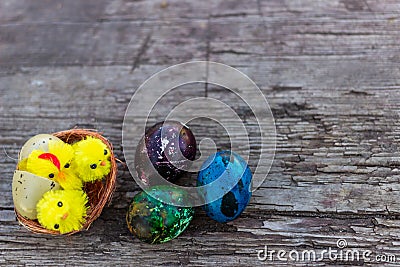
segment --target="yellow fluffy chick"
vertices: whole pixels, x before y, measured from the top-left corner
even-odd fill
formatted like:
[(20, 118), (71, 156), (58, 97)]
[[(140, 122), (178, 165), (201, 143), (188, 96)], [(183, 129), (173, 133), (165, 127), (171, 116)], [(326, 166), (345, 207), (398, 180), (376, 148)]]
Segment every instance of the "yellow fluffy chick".
[(111, 153), (107, 146), (99, 139), (91, 137), (86, 137), (86, 139), (80, 141), (72, 145), (75, 151), (75, 155), (73, 163), (76, 171), (79, 177), (85, 182), (93, 182), (101, 179), (110, 173), (111, 165), (110, 159)]
[(78, 190), (55, 190), (46, 192), (36, 206), (38, 220), (41, 225), (47, 229), (58, 231), (62, 234), (76, 230), (80, 230), (82, 226), (85, 222), (85, 218), (87, 214), (87, 205), (88, 199), (85, 192)]
[(27, 162), (28, 158), (26, 158), (22, 160), (18, 163), (17, 169), (23, 171), (27, 171)]
[(26, 167), (27, 171), (39, 176), (54, 180), (55, 181), (60, 184), (63, 189), (72, 189), (77, 190), (81, 189), (83, 185), (82, 182), (72, 169), (72, 160), (74, 156), (74, 150), (71, 145), (63, 142), (49, 142), (49, 151), (45, 152), (40, 150), (36, 150), (32, 151), (28, 158), (26, 163)]

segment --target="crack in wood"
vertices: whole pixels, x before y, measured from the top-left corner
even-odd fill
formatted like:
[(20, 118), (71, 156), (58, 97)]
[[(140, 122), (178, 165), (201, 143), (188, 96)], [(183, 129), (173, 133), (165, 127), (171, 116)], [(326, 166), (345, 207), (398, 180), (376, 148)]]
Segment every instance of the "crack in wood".
[(141, 64), (141, 60), (144, 55), (148, 49), (152, 34), (152, 32), (150, 32), (146, 37), (143, 42), (132, 64), (132, 69), (131, 67), (130, 73), (133, 73), (136, 68)]

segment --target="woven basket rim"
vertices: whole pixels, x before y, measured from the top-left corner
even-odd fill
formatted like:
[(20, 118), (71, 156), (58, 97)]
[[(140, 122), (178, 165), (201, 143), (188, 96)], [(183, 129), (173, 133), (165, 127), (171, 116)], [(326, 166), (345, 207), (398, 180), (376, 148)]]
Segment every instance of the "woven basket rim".
[(100, 215), (105, 205), (111, 201), (113, 194), (115, 190), (117, 173), (117, 160), (114, 154), (111, 142), (96, 130), (73, 128), (75, 129), (66, 130), (53, 133), (51, 134), (68, 143), (73, 141), (80, 140), (87, 136), (91, 136), (100, 139), (106, 144), (110, 151), (111, 171), (103, 180), (104, 182), (99, 181), (91, 185), (96, 189), (100, 186), (100, 190), (96, 190), (98, 202), (96, 203), (91, 203), (86, 217), (86, 221), (83, 225), (80, 230), (74, 230), (74, 231), (62, 234), (57, 231), (49, 230), (41, 226), (38, 221), (25, 218), (14, 208), (19, 223), (31, 232), (40, 234), (61, 235), (71, 235), (89, 229), (91, 225)]

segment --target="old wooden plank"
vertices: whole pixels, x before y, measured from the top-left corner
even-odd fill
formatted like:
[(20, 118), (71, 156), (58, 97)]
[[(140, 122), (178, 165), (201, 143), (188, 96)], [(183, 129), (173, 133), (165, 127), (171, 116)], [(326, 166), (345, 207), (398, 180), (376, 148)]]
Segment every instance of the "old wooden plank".
[[(41, 235), (27, 236), (23, 230), (16, 228), (12, 234), (6, 232), (10, 227), (0, 226), (1, 237), (7, 239), (7, 245), (2, 247), (2, 263), (15, 264), (75, 264), (78, 260), (82, 264), (91, 264), (95, 258), (98, 264), (106, 264), (112, 257), (114, 264), (120, 265), (142, 264), (149, 265), (153, 263), (170, 265), (215, 263), (223, 266), (257, 264), (263, 263), (257, 259), (257, 251), (264, 249), (265, 244), (271, 250), (284, 250), (288, 253), (292, 250), (314, 250), (318, 253), (327, 248), (337, 249), (337, 240), (342, 239), (347, 241), (347, 249), (358, 249), (361, 253), (366, 250), (371, 250), (373, 256), (378, 255), (398, 255), (399, 251), (396, 245), (399, 241), (397, 233), (399, 224), (398, 220), (394, 220), (378, 218), (353, 218), (345, 220), (338, 218), (304, 217), (292, 217), (273, 215), (240, 218), (235, 223), (226, 225), (211, 223), (203, 224), (209, 220), (200, 212), (188, 230), (178, 239), (171, 241), (168, 246), (162, 245), (147, 245), (133, 239), (123, 223), (117, 217), (124, 215), (124, 210), (108, 211), (107, 215), (96, 221), (90, 232), (69, 237), (66, 241), (61, 238), (51, 238)], [(15, 258), (11, 253), (19, 250), (22, 254)], [(36, 257), (37, 253), (48, 254), (43, 258)], [(320, 264), (332, 263), (327, 257)], [(363, 262), (354, 260), (347, 262), (355, 264)], [(284, 265), (285, 263), (275, 259), (275, 263)], [(118, 230), (119, 235), (109, 234)], [(40, 243), (46, 243), (46, 247), (41, 247)], [(235, 238), (241, 242), (232, 242)], [(305, 262), (298, 262), (299, 267)], [(157, 253), (157, 261), (153, 256)], [(66, 258), (62, 255), (72, 255)], [(391, 226), (390, 232), (386, 229)], [(291, 262), (292, 267), (296, 262)], [(366, 266), (371, 265), (366, 262)]]
[[(1, 1), (0, 7), (0, 142), (2, 150), (0, 160), (0, 264), (17, 265), (29, 264), (46, 265), (134, 264), (151, 265), (155, 263), (167, 265), (258, 265), (257, 251), (267, 245), (275, 249), (317, 249), (335, 248), (338, 238), (346, 238), (350, 248), (369, 249), (375, 254), (399, 254), (398, 223), (400, 207), (398, 203), (399, 155), (398, 151), (399, 123), (398, 23), (398, 1), (188, 1), (90, 1), (83, 2), (67, 1)], [(123, 160), (121, 134), (123, 115), (132, 94), (146, 78), (167, 66), (191, 59), (208, 59), (223, 62), (239, 68), (255, 80), (269, 101), (276, 120), (277, 134), (277, 153), (270, 173), (261, 188), (255, 192), (249, 207), (239, 219), (226, 225), (214, 223), (199, 210), (193, 223), (184, 234), (167, 245), (150, 246), (133, 239), (126, 228), (124, 218), (128, 202), (139, 189), (126, 169), (119, 165), (118, 186), (112, 202), (88, 232), (63, 239), (31, 234), (18, 225), (12, 212), (11, 176), (19, 148), (28, 137), (40, 132), (51, 132), (77, 126), (99, 129), (113, 142), (118, 157)], [(206, 95), (205, 86), (184, 87), (166, 96), (154, 112), (152, 120), (162, 119), (174, 105), (190, 97)], [(223, 89), (208, 86), (207, 95), (229, 103), (245, 121), (248, 130), (257, 132), (249, 108)], [(211, 136), (220, 147), (228, 147), (226, 136), (213, 122), (199, 119), (191, 124), (199, 139)], [(260, 140), (253, 133), (250, 137), (251, 146), (250, 166), (255, 168)], [(342, 264), (325, 260), (314, 265)], [(187, 176), (185, 181), (194, 180), (194, 174)], [(282, 260), (274, 264), (288, 265)], [(306, 263), (290, 263), (301, 266)]]
[[(193, 59), (205, 59), (205, 43), (202, 39), (206, 29), (204, 21), (187, 22), (187, 27), (181, 27), (177, 24), (173, 25), (164, 25), (154, 24), (145, 26), (138, 22), (123, 22), (88, 24), (48, 24), (40, 25), (32, 24), (0, 25), (0, 34), (2, 42), (2, 51), (0, 61), (0, 68), (5, 71), (17, 69), (21, 67), (42, 66), (54, 66), (127, 65), (136, 66), (139, 60), (155, 64), (176, 63)], [(169, 49), (169, 47), (179, 45), (179, 51)], [(155, 53), (158, 57), (152, 57)]]
[[(97, 65), (136, 65), (139, 59), (151, 64), (169, 64), (198, 59), (205, 59), (206, 49), (206, 34), (208, 17), (240, 16), (258, 14), (257, 1), (246, 2), (244, 10), (244, 4), (239, 1), (232, 1), (228, 4), (221, 1), (206, 1), (196, 4), (189, 2), (185, 4), (178, 1), (170, 1), (165, 5), (164, 1), (158, 1), (151, 4), (140, 1), (88, 1), (81, 5), (80, 12), (73, 12), (80, 3), (67, 1), (53, 2), (41, 1), (32, 3), (5, 1), (0, 5), (0, 39), (2, 43), (2, 51), (0, 59), (0, 68), (5, 69), (32, 66), (67, 66), (76, 65), (80, 66)], [(168, 48), (175, 45), (179, 46), (179, 50)], [(27, 10), (35, 10), (35, 12), (27, 12)], [(186, 16), (177, 16), (178, 13)], [(157, 53), (157, 57), (152, 56)]]
[(168, 22), (194, 20), (197, 19), (206, 19), (210, 16), (216, 17), (243, 16), (259, 14), (258, 3), (256, 0), (252, 0), (244, 2), (239, 0), (226, 1), (218, 0), (207, 0), (199, 2), (171, 0), (169, 1), (158, 0), (150, 2), (142, 1), (116, 0), (109, 1), (95, 0), (89, 0), (82, 3), (79, 1), (67, 1), (63, 0), (55, 2), (53, 1), (6, 1), (0, 2), (0, 22), (9, 24), (16, 23), (20, 24), (51, 23), (63, 22), (66, 23), (104, 22), (123, 21), (163, 21)]
[[(319, 211), (386, 212), (387, 207), (393, 212), (399, 211), (399, 207), (395, 200), (398, 189), (395, 183), (397, 175), (398, 156), (393, 150), (394, 146), (381, 146), (396, 141), (397, 136), (394, 132), (398, 126), (394, 116), (398, 105), (391, 106), (384, 97), (388, 91), (380, 90), (370, 90), (355, 101), (350, 89), (333, 92), (326, 94), (324, 89), (317, 94), (317, 90), (309, 91), (304, 89), (268, 95), (275, 116), (278, 133), (278, 149), (274, 166), (264, 186), (255, 196), (255, 204), (266, 205), (267, 209), (298, 211)], [(41, 69), (39, 73), (19, 75), (4, 78), (4, 103), (2, 107), (9, 117), (3, 117), (3, 127), (13, 139), (12, 149), (7, 152), (15, 158), (18, 149), (28, 137), (41, 130), (50, 132), (71, 127), (79, 123), (101, 130), (117, 144), (121, 144), (121, 124), (126, 106), (135, 87), (117, 89), (130, 83), (137, 85), (141, 82), (129, 74), (130, 69), (126, 67), (98, 67), (97, 70), (86, 71), (83, 76), (79, 76), (80, 68), (57, 69)], [(202, 96), (202, 91), (189, 89), (181, 91), (177, 102), (176, 94), (168, 95), (163, 105), (159, 105), (156, 115), (159, 119), (178, 102), (188, 97)], [(226, 145), (223, 135), (213, 135), (207, 122), (202, 122), (202, 126), (193, 124), (200, 138), (211, 137), (220, 145)], [(208, 94), (229, 103), (240, 103), (224, 91), (210, 88)], [(51, 98), (50, 102), (44, 98), (32, 98), (32, 92), (24, 90), (33, 84), (40, 83), (40, 90)], [(241, 116), (246, 115), (246, 109), (234, 104), (233, 106)], [(119, 79), (110, 79), (111, 69), (118, 73)], [(309, 198), (302, 197), (309, 188), (313, 189)], [(257, 149), (253, 153), (252, 166), (255, 168)], [(105, 106), (114, 111), (105, 116)], [(69, 87), (75, 89), (73, 94), (65, 93)], [(121, 147), (117, 145), (118, 156), (122, 157)], [(378, 110), (376, 106), (385, 106), (388, 110)], [(16, 163), (9, 159), (10, 167)], [(22, 127), (14, 128), (23, 121)], [(382, 201), (389, 194), (394, 195)], [(2, 138), (7, 142), (7, 134)], [(11, 204), (11, 198), (6, 202)], [(288, 96), (292, 99), (289, 103)]]

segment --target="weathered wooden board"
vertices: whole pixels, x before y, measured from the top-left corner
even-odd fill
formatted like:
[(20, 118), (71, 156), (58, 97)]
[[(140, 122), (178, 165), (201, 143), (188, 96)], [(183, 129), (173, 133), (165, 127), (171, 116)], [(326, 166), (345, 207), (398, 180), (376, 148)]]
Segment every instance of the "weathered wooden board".
[[(400, 262), (400, 191), (399, 116), (400, 112), (399, 19), (400, 4), (396, 0), (380, 1), (359, 0), (345, 1), (266, 1), (130, 1), (126, 0), (100, 1), (15, 1), (5, 0), (0, 2), (0, 233), (0, 264), (9, 265), (155, 265), (245, 265), (272, 264), (257, 260), (257, 251), (267, 246), (273, 249), (296, 250), (336, 248), (338, 238), (346, 238), (349, 248), (372, 251), (374, 255), (395, 255)], [(30, 136), (42, 132), (52, 132), (77, 126), (98, 129), (113, 142), (118, 158), (123, 159), (121, 132), (124, 114), (130, 99), (138, 86), (150, 76), (168, 66), (190, 60), (213, 60), (237, 67), (255, 81), (268, 100), (275, 118), (277, 131), (277, 150), (271, 171), (260, 189), (256, 191), (248, 208), (239, 219), (225, 225), (211, 222), (199, 208), (196, 218), (183, 235), (167, 244), (151, 246), (134, 239), (125, 226), (125, 214), (129, 201), (139, 190), (126, 168), (119, 166), (118, 185), (111, 204), (88, 231), (74, 236), (57, 238), (31, 234), (17, 224), (14, 216), (11, 192), (11, 177), (19, 149)], [(249, 109), (234, 95), (221, 88), (199, 85), (181, 87), (166, 95), (154, 111), (153, 120), (161, 119), (177, 104), (192, 97), (207, 95), (229, 104), (245, 122), (246, 127), (250, 132), (257, 131)], [(191, 125), (199, 140), (209, 136), (221, 149), (228, 146), (227, 137), (214, 122), (206, 120), (194, 120)], [(353, 261), (349, 263), (326, 259), (313, 265), (381, 265), (376, 262)], [(259, 145), (258, 135), (250, 135), (251, 147), (250, 166), (255, 169)], [(301, 266), (312, 262), (289, 262)], [(276, 265), (285, 265), (289, 263), (275, 260)], [(195, 179), (192, 173), (184, 181)]]

